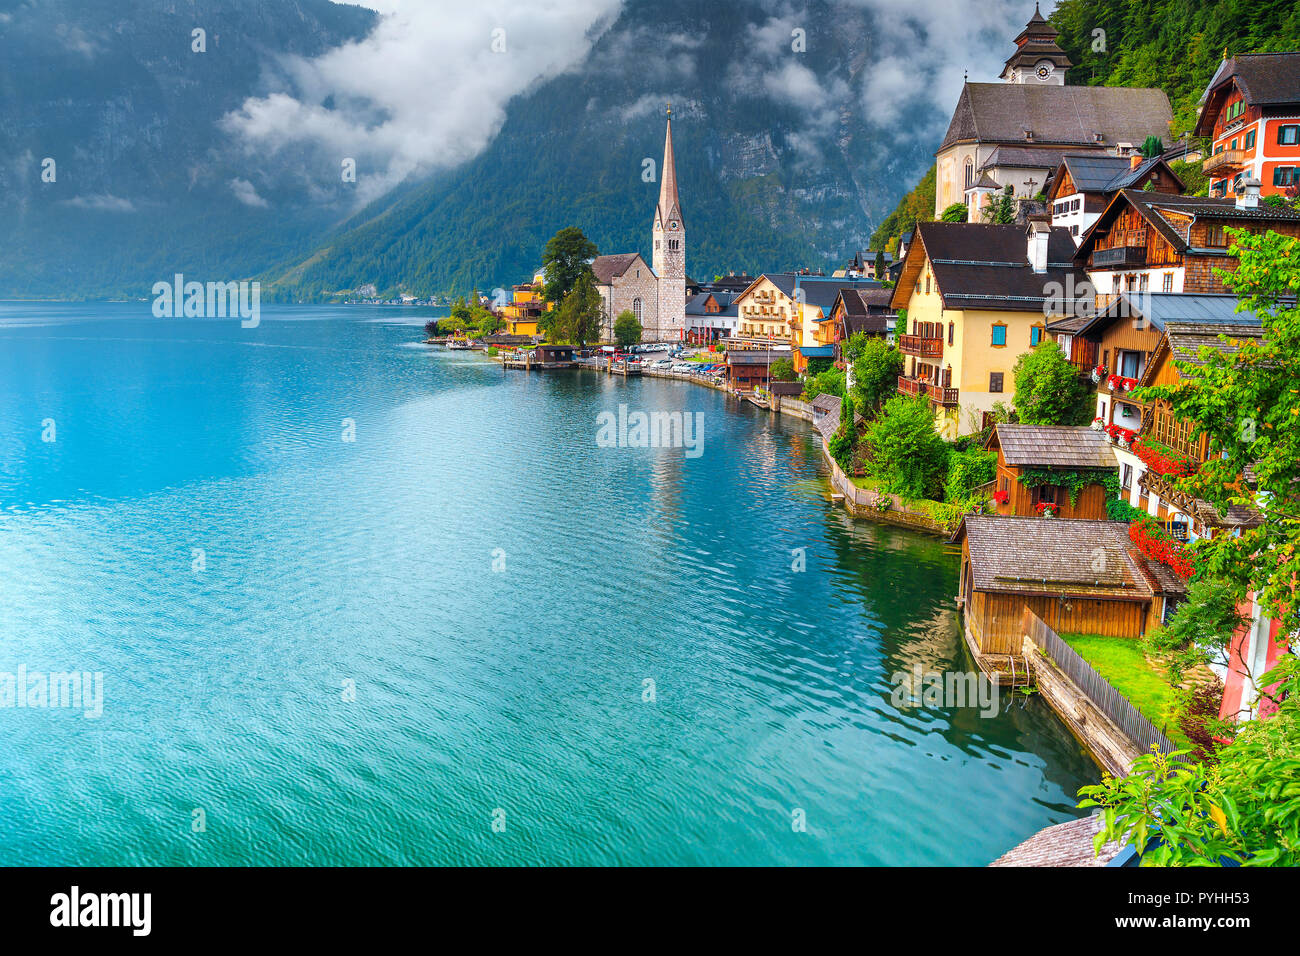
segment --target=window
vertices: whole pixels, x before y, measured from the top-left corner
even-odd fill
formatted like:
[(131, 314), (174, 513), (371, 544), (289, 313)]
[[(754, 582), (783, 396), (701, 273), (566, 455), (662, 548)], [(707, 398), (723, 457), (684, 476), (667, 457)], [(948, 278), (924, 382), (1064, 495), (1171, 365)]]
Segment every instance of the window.
[(1208, 247), (1226, 247), (1227, 244), (1225, 236), (1224, 225), (1208, 225), (1206, 243)]
[(638, 322), (640, 322), (642, 317), (642, 301), (639, 297), (634, 299), (632, 305), (632, 310)]
[(1144, 273), (1139, 278), (1139, 291), (1146, 292), (1149, 287), (1149, 275)]
[(974, 176), (974, 168), (973, 159), (967, 158), (965, 165), (965, 188), (968, 189), (972, 187), (975, 181)]
[(1162, 292), (1167, 293), (1173, 293), (1173, 286), (1174, 274), (1171, 272), (1165, 272), (1162, 277)]
[(1300, 144), (1300, 125), (1283, 125), (1278, 128), (1277, 143), (1280, 145), (1295, 145)]
[(1250, 151), (1254, 149), (1256, 144), (1256, 131), (1252, 129), (1246, 134), (1244, 146), (1245, 150)]
[(1120, 486), (1122, 490), (1127, 491), (1131, 490), (1133, 470), (1131, 465), (1127, 464), (1121, 464)]
[(1112, 294), (1117, 295), (1120, 291), (1120, 276), (1117, 274), (1112, 274)]
[(1126, 350), (1119, 353), (1119, 374), (1128, 378), (1137, 378), (1139, 374), (1141, 354), (1139, 352)]
[(951, 320), (948, 324), (948, 331), (947, 344), (950, 346), (954, 344), (955, 325)]
[(925, 294), (930, 294), (930, 277), (928, 272), (925, 277)]
[(1229, 149), (1238, 150), (1239, 140), (1235, 138), (1231, 141)]
[(999, 393), (1003, 392), (1003, 383), (1004, 373), (1000, 372), (990, 372), (989, 389), (990, 393)]
[(1051, 485), (1040, 485), (1035, 490), (1035, 496), (1037, 499), (1037, 503), (1043, 503), (1053, 505), (1057, 505), (1059, 495), (1057, 486)]
[(1276, 186), (1289, 186), (1297, 183), (1297, 167), (1289, 166), (1279, 166), (1274, 168), (1273, 173), (1273, 184)]
[(1004, 324), (996, 324), (992, 326), (991, 341), (992, 346), (999, 347), (1004, 347), (1006, 344), (1007, 326)]
[(1042, 335), (1044, 331), (1043, 327), (1039, 326), (1033, 326), (1030, 331), (1030, 344), (1031, 348), (1036, 347), (1042, 340)]

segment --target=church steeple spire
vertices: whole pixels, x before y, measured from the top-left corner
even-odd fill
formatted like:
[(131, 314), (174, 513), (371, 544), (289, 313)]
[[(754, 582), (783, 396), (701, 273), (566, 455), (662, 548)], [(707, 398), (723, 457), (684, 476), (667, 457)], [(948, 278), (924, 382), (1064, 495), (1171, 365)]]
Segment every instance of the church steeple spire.
[(675, 220), (681, 229), (682, 221), (678, 192), (672, 138), (671, 104), (667, 109), (667, 121), (663, 164), (661, 168), (661, 188), (656, 213), (656, 225), (662, 229), (668, 228), (668, 223)]

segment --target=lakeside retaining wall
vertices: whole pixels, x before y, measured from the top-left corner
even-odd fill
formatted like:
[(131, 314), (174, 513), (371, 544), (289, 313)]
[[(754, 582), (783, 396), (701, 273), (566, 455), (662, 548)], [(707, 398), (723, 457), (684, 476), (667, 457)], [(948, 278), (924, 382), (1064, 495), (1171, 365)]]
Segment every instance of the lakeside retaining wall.
[[(862, 518), (948, 537), (951, 533), (945, 525), (926, 513), (910, 507), (899, 496), (858, 487), (842, 470), (829, 453), (827, 443), (822, 441), (822, 454), (832, 471), (831, 483), (834, 491), (842, 496), (845, 509), (856, 518)], [(889, 501), (888, 509), (881, 511), (878, 505), (883, 498)]]

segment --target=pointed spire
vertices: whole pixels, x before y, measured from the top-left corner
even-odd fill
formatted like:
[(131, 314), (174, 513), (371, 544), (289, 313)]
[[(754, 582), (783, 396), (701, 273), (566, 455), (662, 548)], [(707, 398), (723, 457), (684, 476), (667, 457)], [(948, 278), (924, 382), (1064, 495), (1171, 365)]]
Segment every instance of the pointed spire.
[(671, 116), (671, 104), (667, 109), (667, 120), (664, 157), (661, 169), (661, 190), (656, 213), (657, 221), (666, 229), (668, 221), (676, 219), (684, 228), (679, 201), (672, 139)]

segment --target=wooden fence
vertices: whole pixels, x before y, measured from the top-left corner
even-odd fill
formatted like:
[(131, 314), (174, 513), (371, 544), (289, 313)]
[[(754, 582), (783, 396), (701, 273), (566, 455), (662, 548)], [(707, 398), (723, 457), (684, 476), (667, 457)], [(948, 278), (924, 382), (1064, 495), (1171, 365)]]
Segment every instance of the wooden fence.
[(1023, 631), (1092, 702), (1130, 738), (1141, 752), (1150, 752), (1153, 746), (1166, 754), (1173, 752), (1177, 747), (1054, 631), (1040, 618), (1026, 607), (1022, 617)]

